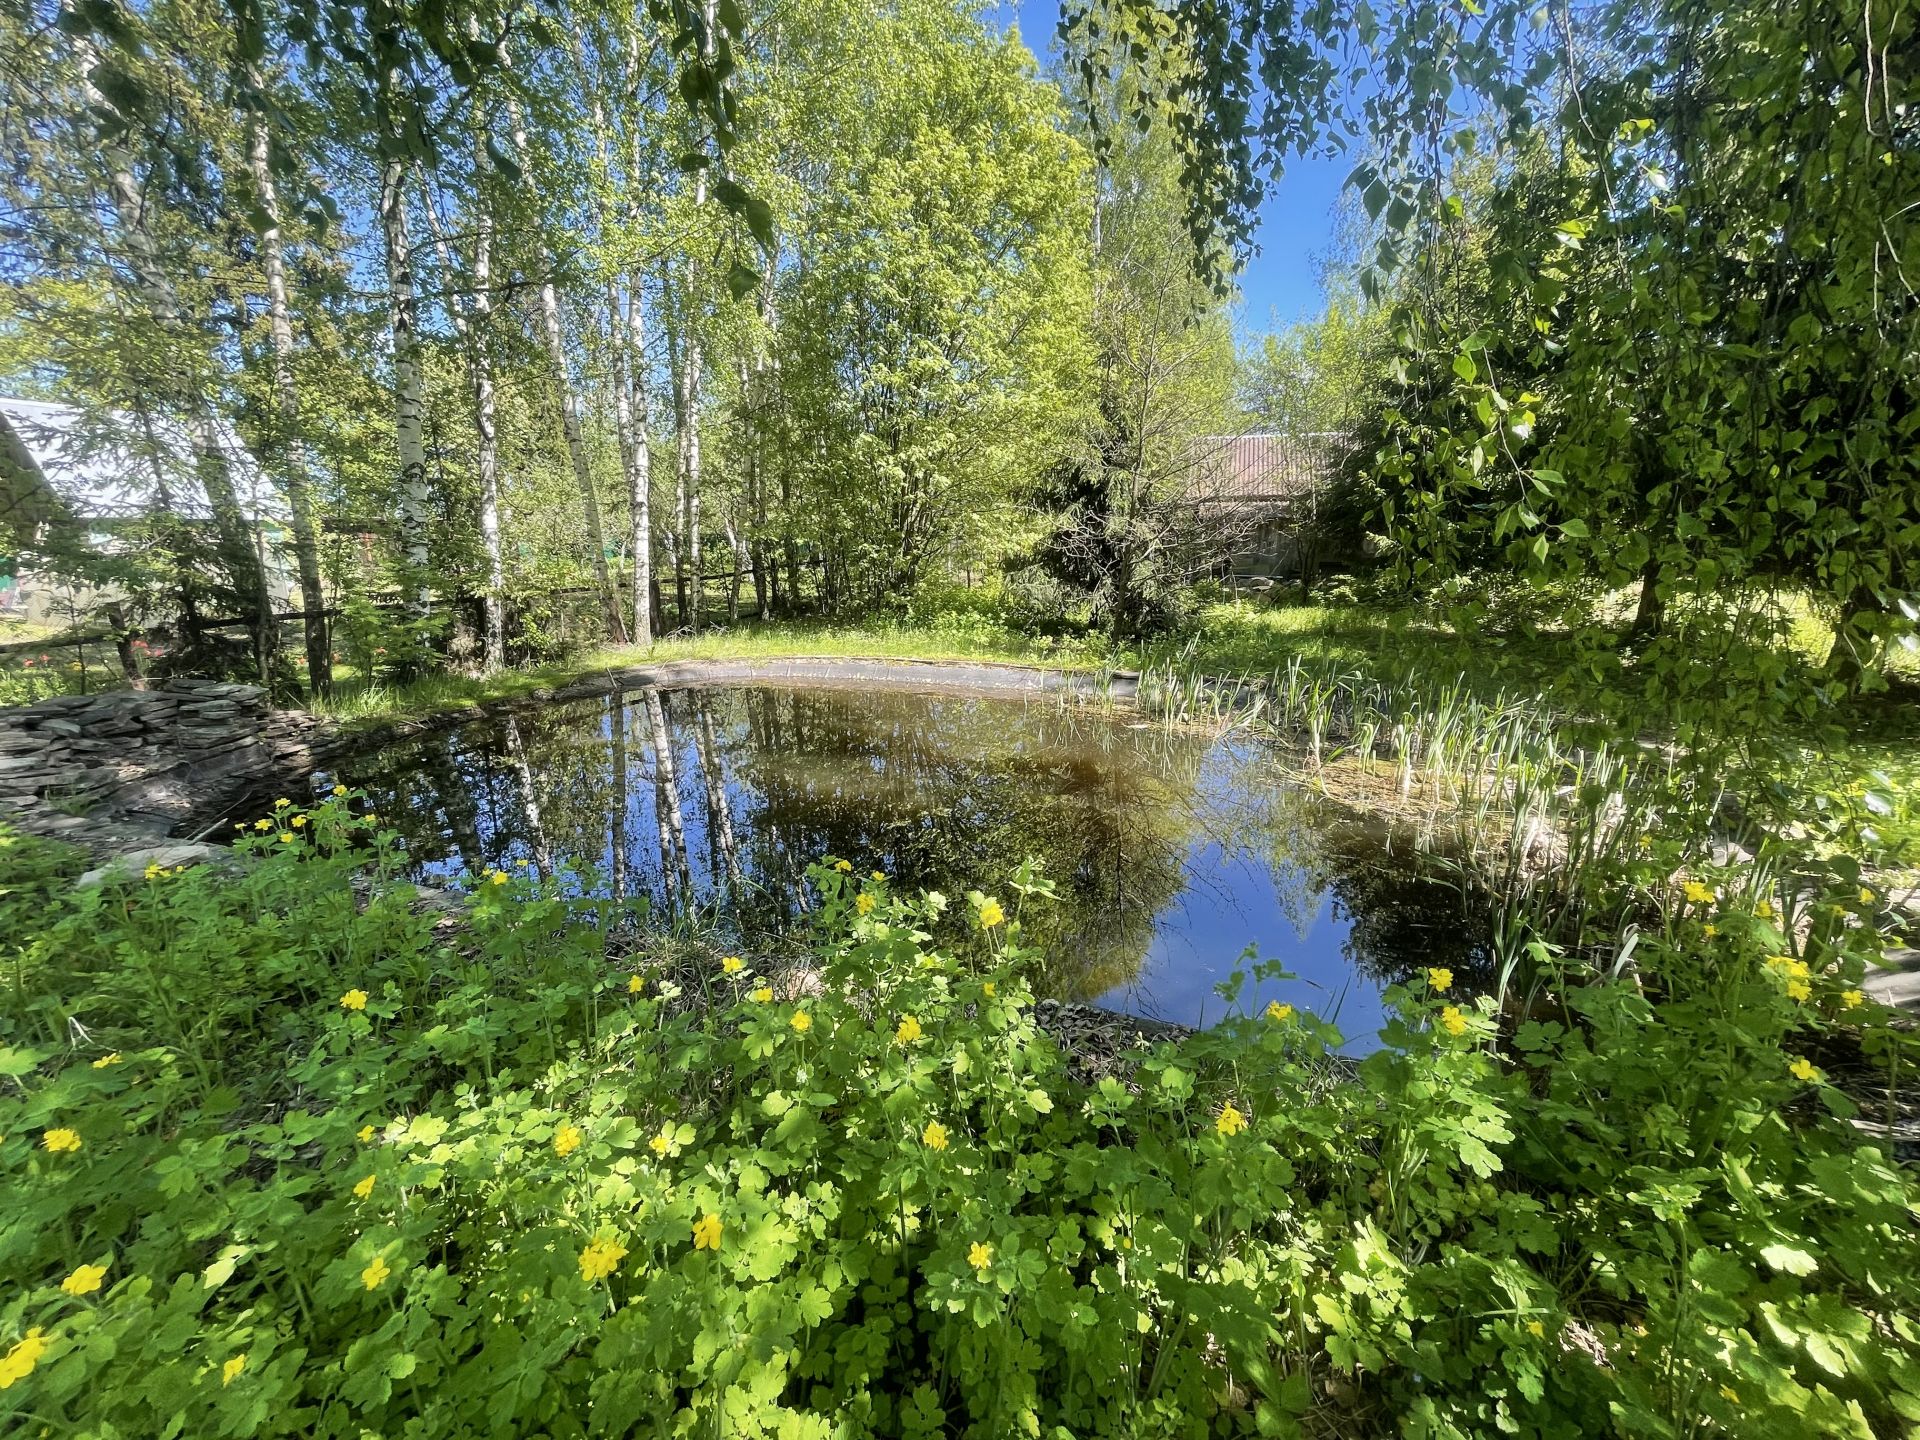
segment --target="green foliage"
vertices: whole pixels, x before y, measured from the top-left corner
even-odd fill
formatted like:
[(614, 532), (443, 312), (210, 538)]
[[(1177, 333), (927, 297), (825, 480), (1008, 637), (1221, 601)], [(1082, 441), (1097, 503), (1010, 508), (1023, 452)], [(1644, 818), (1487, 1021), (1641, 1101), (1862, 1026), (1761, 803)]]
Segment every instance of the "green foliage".
[[(1878, 683), (1894, 645), (1913, 645), (1920, 590), (1920, 476), (1914, 468), (1916, 337), (1913, 118), (1894, 97), (1912, 86), (1914, 17), (1903, 12), (1867, 33), (1854, 15), (1753, 1), (1728, 7), (1611, 3), (1572, 12), (1498, 3), (1439, 20), (1427, 10), (1302, 8), (1259, 0), (1172, 12), (1137, 0), (1071, 6), (1063, 28), (1086, 49), (1089, 83), (1154, 55), (1145, 118), (1163, 120), (1181, 147), (1192, 222), (1214, 271), (1247, 243), (1266, 177), (1292, 155), (1363, 145), (1349, 184), (1370, 226), (1357, 287), (1392, 322), (1394, 349), (1377, 357), (1361, 419), (1362, 457), (1410, 579), (1427, 586), (1464, 565), (1502, 564), (1536, 577), (1639, 588), (1641, 604), (1625, 629), (1586, 625), (1587, 665), (1615, 664), (1628, 640), (1646, 704), (1624, 727), (1670, 726), (1684, 738), (1767, 730)], [(1824, 672), (1808, 677), (1774, 665), (1784, 587), (1809, 595), (1837, 632)]]
[(764, 421), (770, 442), (763, 460), (784, 496), (776, 523), (819, 558), (825, 607), (838, 615), (898, 603), (965, 554), (969, 563), (991, 563), (992, 543), (1049, 458), (1067, 444), (1083, 393), (1086, 352), (1081, 330), (1087, 293), (1085, 156), (1068, 131), (1058, 95), (1034, 79), (1023, 50), (942, 4), (908, 6), (861, 23), (839, 63), (849, 77), (830, 99), (810, 97), (812, 163), (820, 175), (793, 219), (798, 264), (781, 276), (772, 302), (781, 320), (771, 342), (780, 391)]
[[(607, 959), (619, 907), (488, 872), (451, 930), (392, 878), (392, 845), (347, 797), (303, 813), (283, 803), (246, 834), (240, 872), (158, 872), (5, 910), (19, 958), (7, 978), (0, 1131), (10, 1202), (0, 1232), (0, 1416), (100, 1434), (622, 1433), (709, 1426), (740, 1435), (1486, 1433), (1805, 1436), (1886, 1433), (1920, 1407), (1913, 1183), (1848, 1123), (1853, 1105), (1822, 1069), (1855, 1052), (1884, 1067), (1913, 1042), (1851, 993), (1875, 941), (1846, 895), (1798, 948), (1773, 917), (1700, 889), (1644, 937), (1633, 982), (1569, 975), (1554, 1007), (1497, 1042), (1491, 1006), (1453, 997), (1444, 972), (1397, 992), (1386, 1044), (1348, 1081), (1329, 1068), (1330, 1026), (1275, 1010), (1142, 1055), (1133, 1078), (1078, 1084), (1034, 1018), (1021, 921), (1050, 888), (1030, 867), (1011, 878), (1016, 903), (905, 896), (844, 860), (813, 866), (820, 929), (816, 969), (768, 976), (728, 961), (696, 972)], [(957, 917), (967, 940), (936, 946), (932, 926)]]
[[(1090, 615), (1120, 638), (1133, 638), (1166, 627), (1189, 609), (1193, 585), (1231, 552), (1242, 518), (1222, 508), (1206, 510), (1191, 503), (1196, 469), (1237, 425), (1233, 404), (1236, 369), (1229, 319), (1222, 305), (1192, 275), (1192, 255), (1182, 223), (1178, 159), (1163, 135), (1129, 133), (1103, 148), (1095, 177), (1093, 293), (1088, 330), (1093, 347), (1093, 400), (1076, 441), (1050, 472), (1039, 499), (1060, 518), (1035, 551), (1039, 569), (1081, 599)], [(1133, 88), (1125, 82), (1100, 106), (1109, 121), (1125, 112)]]

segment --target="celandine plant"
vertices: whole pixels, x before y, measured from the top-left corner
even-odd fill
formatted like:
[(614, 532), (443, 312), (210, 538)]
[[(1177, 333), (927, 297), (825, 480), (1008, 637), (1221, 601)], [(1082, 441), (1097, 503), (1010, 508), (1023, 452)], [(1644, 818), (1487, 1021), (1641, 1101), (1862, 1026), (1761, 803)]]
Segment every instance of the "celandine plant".
[(906, 896), (845, 860), (819, 864), (817, 965), (776, 975), (718, 957), (698, 985), (606, 952), (620, 909), (491, 871), (456, 921), (416, 906), (387, 836), (345, 796), (308, 811), (284, 804), (245, 832), (236, 869), (148, 874), (78, 893), (26, 864), (0, 902), (7, 930), (0, 1089), (0, 1430), (25, 1435), (565, 1436), (682, 1433), (735, 1436), (1890, 1435), (1920, 1417), (1912, 1178), (1855, 1129), (1821, 1057), (1912, 1048), (1857, 991), (1851, 926), (1797, 952), (1772, 917), (1720, 905), (1707, 884), (1640, 950), (1634, 979), (1559, 986), (1553, 1010), (1508, 1026), (1436, 968), (1395, 989), (1385, 1047), (1345, 1077), (1328, 1059), (1331, 1027), (1282, 1005), (1142, 1055), (1127, 1073), (1080, 1085), (1035, 1020), (1018, 912), (1047, 900), (1044, 880), (1023, 871), (1009, 901)]

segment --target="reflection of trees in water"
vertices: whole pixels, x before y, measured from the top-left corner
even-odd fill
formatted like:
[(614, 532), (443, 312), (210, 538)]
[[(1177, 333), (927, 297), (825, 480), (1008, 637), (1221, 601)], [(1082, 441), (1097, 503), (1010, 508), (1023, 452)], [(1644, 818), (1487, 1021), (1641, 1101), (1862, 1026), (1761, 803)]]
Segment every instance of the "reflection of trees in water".
[(641, 691), (641, 703), (648, 722), (654, 778), (656, 824), (661, 853), (661, 872), (671, 900), (682, 901), (692, 887), (684, 820), (681, 809), (674, 744), (669, 729), (661, 692), (653, 687)]
[(767, 920), (790, 921), (800, 872), (808, 861), (829, 852), (880, 868), (910, 884), (1004, 892), (1007, 875), (1028, 856), (1042, 860), (1061, 897), (1028, 917), (1032, 937), (1061, 961), (1051, 985), (1075, 993), (1097, 993), (1137, 972), (1158, 914), (1182, 886), (1187, 833), (1185, 804), (1204, 746), (1167, 744), (1159, 731), (1136, 733), (1047, 706), (1020, 710), (1003, 702), (760, 689), (745, 693), (746, 723), (732, 765), (747, 787), (741, 826), (753, 873), (792, 881), (766, 887), (757, 902)]
[(1208, 840), (1270, 874), (1284, 920), (1304, 937), (1328, 895), (1350, 920), (1347, 955), (1366, 974), (1385, 981), (1423, 963), (1448, 963), (1470, 976), (1485, 960), (1458, 889), (1392, 856), (1384, 831), (1306, 790), (1254, 748), (1056, 705), (849, 690), (739, 687), (718, 690), (640, 691), (429, 735), (341, 767), (407, 835), (418, 859), (476, 870), (521, 856), (596, 870), (609, 892), (669, 902), (732, 892), (743, 926), (786, 927), (806, 912), (805, 865), (830, 852), (885, 871), (905, 885), (1006, 892), (1007, 875), (1028, 856), (1041, 860), (1060, 897), (1026, 915), (1030, 938), (1052, 959), (1045, 986), (1055, 994), (1089, 998), (1135, 980), (1160, 918), (1186, 888), (1242, 884), (1231, 874), (1188, 874), (1187, 857)]
[(616, 692), (606, 697), (605, 725), (609, 741), (609, 776), (614, 789), (613, 801), (610, 807), (610, 850), (609, 875), (612, 897), (624, 901), (629, 895), (628, 834), (627, 823), (630, 804), (627, 740), (627, 711), (624, 696)]
[(1303, 937), (1328, 897), (1348, 924), (1342, 953), (1362, 972), (1381, 985), (1403, 980), (1422, 967), (1439, 964), (1456, 970), (1464, 986), (1490, 981), (1484, 896), (1464, 888), (1441, 857), (1421, 850), (1381, 819), (1346, 807), (1302, 785), (1296, 774), (1260, 754), (1244, 753), (1234, 756), (1237, 784), (1226, 791), (1214, 790), (1201, 821), (1202, 830), (1229, 847), (1260, 858), (1271, 874), (1280, 909)]
[(696, 689), (687, 695), (695, 715), (695, 746), (706, 799), (707, 834), (710, 848), (709, 865), (714, 874), (725, 874), (730, 888), (737, 888), (742, 878), (731, 815), (729, 785), (722, 766), (713, 724), (710, 692)]
[(543, 822), (541, 809), (519, 724), (513, 716), (507, 716), (503, 726), (508, 758), (512, 766), (521, 819), (521, 829), (527, 838), (535, 868), (543, 879), (553, 874), (552, 852)]

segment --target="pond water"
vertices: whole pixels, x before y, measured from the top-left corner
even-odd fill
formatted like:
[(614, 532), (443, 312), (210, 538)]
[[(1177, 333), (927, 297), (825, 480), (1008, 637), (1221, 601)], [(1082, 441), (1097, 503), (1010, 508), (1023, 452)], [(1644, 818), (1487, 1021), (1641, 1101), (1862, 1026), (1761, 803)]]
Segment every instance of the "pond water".
[(848, 686), (733, 685), (636, 691), (484, 719), (359, 754), (313, 780), (317, 791), (339, 779), (360, 789), (405, 838), (416, 878), (436, 884), (521, 861), (576, 885), (665, 907), (690, 903), (717, 908), (745, 933), (805, 921), (805, 865), (827, 853), (885, 872), (899, 885), (1012, 896), (1006, 879), (1026, 856), (1040, 860), (1060, 900), (1022, 915), (1029, 938), (1046, 947), (1041, 993), (1192, 1025), (1212, 1023), (1226, 1012), (1214, 990), (1249, 946), (1295, 975), (1250, 986), (1239, 1005), (1254, 1011), (1276, 998), (1335, 1020), (1356, 1050), (1372, 1048), (1384, 986), (1426, 964), (1452, 965), (1466, 982), (1486, 960), (1457, 889), (1375, 825), (1326, 800), (1246, 734), (1198, 735), (1056, 698), (916, 693)]

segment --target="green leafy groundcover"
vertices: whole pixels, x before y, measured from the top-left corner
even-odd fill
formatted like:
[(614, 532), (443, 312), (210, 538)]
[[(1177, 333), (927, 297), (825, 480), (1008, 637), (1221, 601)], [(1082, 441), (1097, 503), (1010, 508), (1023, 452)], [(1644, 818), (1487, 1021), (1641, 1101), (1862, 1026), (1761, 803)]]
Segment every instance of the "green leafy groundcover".
[(61, 1436), (1090, 1435), (1891, 1435), (1918, 1418), (1915, 1186), (1855, 1128), (1811, 1055), (1909, 1043), (1853, 991), (1862, 925), (1827, 925), (1820, 953), (1795, 956), (1771, 916), (1695, 891), (1663, 935), (1642, 937), (1638, 981), (1586, 984), (1500, 1041), (1489, 1008), (1457, 1000), (1443, 971), (1393, 994), (1398, 1016), (1354, 1083), (1328, 1081), (1326, 1024), (1279, 1008), (1150, 1053), (1128, 1083), (1075, 1084), (1033, 1016), (1017, 911), (1046, 901), (1044, 882), (1017, 876), (1006, 910), (978, 895), (956, 904), (972, 939), (944, 950), (928, 938), (939, 897), (910, 897), (844, 862), (816, 866), (819, 971), (803, 983), (715, 959), (704, 997), (606, 955), (616, 906), (564, 898), (525, 876), (485, 875), (459, 924), (415, 913), (388, 838), (344, 800), (267, 819), (239, 872), (159, 873), (85, 892), (23, 883), (0, 899), (10, 932), (0, 1071), (0, 1433)]

